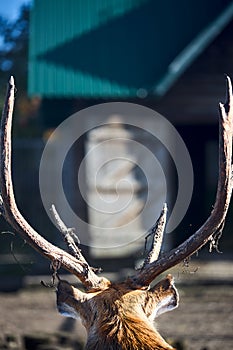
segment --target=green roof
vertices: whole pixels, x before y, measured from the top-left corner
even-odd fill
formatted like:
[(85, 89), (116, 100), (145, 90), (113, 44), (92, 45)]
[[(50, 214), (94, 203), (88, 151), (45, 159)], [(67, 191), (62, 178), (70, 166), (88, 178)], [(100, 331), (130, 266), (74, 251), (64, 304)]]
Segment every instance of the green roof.
[[(29, 71), (29, 94), (50, 97), (103, 97), (107, 98), (143, 96), (147, 94), (163, 94), (175, 80), (188, 64), (192, 61), (232, 18), (233, 12), (232, 0), (214, 0), (210, 1), (196, 0), (65, 0), (34, 0), (31, 15)], [(183, 64), (178, 69), (174, 68), (174, 62)]]

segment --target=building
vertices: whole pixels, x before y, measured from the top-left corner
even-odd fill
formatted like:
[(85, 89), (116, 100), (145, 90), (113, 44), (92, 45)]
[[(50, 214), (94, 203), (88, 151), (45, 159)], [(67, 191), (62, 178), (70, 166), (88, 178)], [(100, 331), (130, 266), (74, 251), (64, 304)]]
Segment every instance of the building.
[[(152, 108), (160, 113), (173, 123), (185, 142), (192, 159), (195, 183), (192, 201), (186, 216), (178, 230), (183, 232), (171, 240), (178, 242), (191, 233), (202, 223), (209, 213), (216, 183), (217, 161), (217, 103), (224, 98), (224, 73), (232, 74), (232, 59), (233, 5), (232, 1), (215, 0), (210, 3), (206, 1), (184, 1), (122, 0), (100, 1), (95, 0), (79, 1), (35, 0), (32, 8), (29, 67), (29, 94), (42, 97), (41, 113), (44, 129), (54, 129), (72, 114), (84, 108), (102, 103), (119, 101), (132, 103)], [(70, 175), (65, 176), (64, 182), (67, 186), (69, 199), (72, 207), (84, 220), (91, 216), (79, 191), (70, 189), (75, 185), (76, 177), (74, 172), (81, 163), (83, 155), (90, 145), (85, 134), (74, 147), (71, 159)], [(166, 154), (165, 167), (174, 169), (169, 177), (168, 186), (170, 195), (169, 202), (174, 204), (178, 190), (173, 191), (174, 183), (178, 181), (172, 160)], [(80, 233), (81, 240), (88, 236), (91, 241), (92, 232)], [(230, 244), (226, 232), (224, 245), (229, 248)], [(90, 117), (82, 120), (85, 125), (90, 125)], [(144, 124), (152, 126), (152, 122), (147, 119)], [(141, 183), (139, 192), (145, 195), (141, 188), (145, 185)], [(138, 136), (131, 137), (140, 142)], [(120, 169), (124, 171), (124, 166), (120, 164)], [(102, 188), (102, 192), (106, 193), (106, 188)], [(95, 116), (92, 121), (95, 127)], [(95, 256), (102, 255), (95, 252)]]

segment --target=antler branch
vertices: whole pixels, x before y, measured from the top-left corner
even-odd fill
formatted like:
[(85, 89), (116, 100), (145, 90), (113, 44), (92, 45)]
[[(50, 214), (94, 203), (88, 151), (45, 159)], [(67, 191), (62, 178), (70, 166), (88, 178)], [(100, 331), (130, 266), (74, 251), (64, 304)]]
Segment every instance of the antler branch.
[[(79, 239), (75, 233), (74, 228), (68, 228), (62, 220), (59, 215), (54, 205), (52, 205), (51, 210), (52, 213), (57, 226), (62, 235), (63, 238), (66, 244), (71, 255), (72, 255), (80, 261), (81, 261), (85, 264), (87, 264), (87, 263), (81, 252), (81, 251), (77, 245), (78, 244), (80, 243)], [(74, 237), (75, 237), (77, 244), (75, 242)]]
[(21, 236), (30, 245), (41, 254), (52, 261), (59, 261), (64, 268), (77, 276), (86, 288), (91, 289), (105, 289), (109, 282), (106, 278), (101, 278), (95, 274), (89, 265), (84, 263), (68, 253), (50, 243), (31, 227), (18, 210), (14, 195), (11, 171), (11, 147), (12, 118), (14, 106), (14, 96), (15, 88), (13, 76), (11, 77), (8, 85), (5, 103), (2, 116), (1, 129), (1, 134), (0, 153), (1, 157), (0, 170), (0, 189), (2, 198), (1, 209), (2, 214), (8, 222)]
[(163, 256), (158, 260), (145, 265), (142, 269), (137, 271), (135, 275), (131, 278), (134, 283), (142, 286), (149, 285), (158, 275), (192, 255), (208, 242), (217, 232), (223, 228), (231, 197), (232, 191), (232, 146), (233, 124), (233, 105), (232, 86), (230, 78), (227, 75), (226, 80), (227, 87), (226, 96), (226, 104), (219, 103), (219, 110), (219, 171), (217, 191), (214, 207), (209, 217), (206, 221), (195, 233), (179, 246)]
[(160, 216), (157, 221), (151, 229), (147, 236), (146, 237), (146, 242), (148, 238), (148, 237), (152, 235), (152, 242), (146, 258), (145, 258), (143, 267), (144, 267), (149, 264), (150, 264), (158, 259), (160, 253), (163, 240), (163, 237), (165, 229), (166, 224), (167, 212), (167, 206), (165, 202), (161, 213)]

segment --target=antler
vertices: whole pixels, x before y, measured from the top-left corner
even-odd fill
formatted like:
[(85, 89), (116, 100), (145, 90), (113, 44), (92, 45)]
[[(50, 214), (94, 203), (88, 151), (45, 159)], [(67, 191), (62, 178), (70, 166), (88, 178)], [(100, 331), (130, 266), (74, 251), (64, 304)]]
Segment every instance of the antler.
[[(227, 75), (226, 80), (227, 87), (226, 92), (226, 100), (225, 104), (219, 103), (219, 171), (217, 191), (215, 203), (212, 211), (209, 217), (203, 225), (190, 237), (176, 248), (167, 253), (157, 260), (150, 261), (147, 257), (143, 266), (131, 279), (134, 284), (144, 286), (149, 285), (158, 275), (192, 255), (196, 252), (209, 241), (214, 242), (217, 234), (223, 230), (226, 216), (230, 202), (232, 191), (232, 147), (233, 125), (233, 105), (232, 86), (230, 78)], [(161, 246), (161, 236), (158, 241), (158, 245)], [(155, 242), (152, 249), (157, 244), (155, 240)]]
[[(232, 87), (230, 78), (226, 77), (227, 85), (226, 104), (219, 103), (219, 174), (216, 199), (213, 209), (209, 217), (203, 225), (195, 233), (179, 246), (166, 254), (159, 258), (159, 254), (166, 222), (166, 214), (167, 210), (165, 205), (157, 222), (150, 232), (153, 241), (147, 256), (141, 269), (136, 272), (134, 276), (130, 277), (127, 282), (132, 284), (132, 288), (147, 286), (160, 274), (193, 254), (209, 241), (213, 243), (219, 231), (221, 232), (223, 228), (231, 197), (232, 191), (232, 146), (233, 124), (233, 104)], [(5, 105), (4, 107), (1, 126), (1, 136), (0, 153), (1, 157), (0, 182), (0, 212), (13, 228), (35, 249), (41, 254), (53, 262), (57, 262), (71, 273), (77, 276), (86, 288), (90, 290), (104, 290), (111, 284), (107, 279), (98, 277), (83, 256), (79, 247), (74, 244), (71, 233), (71, 229), (67, 228), (60, 218), (53, 205), (52, 212), (59, 230), (61, 231), (68, 246), (70, 254), (52, 244), (35, 231), (23, 217), (17, 207), (14, 196), (11, 173), (11, 136), (12, 118), (14, 103), (14, 80), (11, 76), (8, 86)]]
[[(52, 262), (57, 261), (67, 270), (78, 277), (83, 284), (88, 289), (93, 289), (98, 290), (105, 289), (110, 283), (107, 279), (98, 277), (82, 255), (81, 251), (78, 247), (76, 250), (77, 255), (73, 256), (65, 251), (55, 246), (49, 242), (33, 229), (20, 213), (16, 204), (13, 188), (11, 172), (11, 141), (12, 119), (14, 104), (14, 97), (15, 87), (13, 77), (11, 77), (8, 85), (5, 103), (2, 116), (1, 129), (1, 134), (0, 153), (1, 157), (0, 170), (0, 184), (1, 198), (0, 203), (1, 209), (1, 213), (8, 222), (22, 237), (30, 245), (41, 254), (52, 261)], [(58, 215), (53, 209), (54, 213)]]

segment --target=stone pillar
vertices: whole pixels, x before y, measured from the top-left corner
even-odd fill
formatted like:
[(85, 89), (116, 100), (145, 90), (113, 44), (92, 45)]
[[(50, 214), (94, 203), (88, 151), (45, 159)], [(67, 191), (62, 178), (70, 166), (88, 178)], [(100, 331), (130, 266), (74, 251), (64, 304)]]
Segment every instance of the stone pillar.
[[(159, 163), (156, 168), (150, 164), (150, 160), (145, 156), (145, 150), (148, 144), (150, 146), (154, 141), (150, 139), (150, 136), (137, 128), (127, 129), (121, 123), (119, 117), (114, 117), (104, 126), (96, 128), (89, 132), (86, 144), (86, 170), (88, 213), (90, 241), (90, 255), (95, 258), (128, 256), (134, 254), (138, 251), (143, 249), (145, 236), (148, 228), (148, 222), (155, 222), (159, 215), (163, 203), (166, 199), (163, 194), (166, 192), (166, 184), (164, 184), (164, 174)], [(148, 197), (148, 187), (153, 186), (153, 199), (147, 209), (143, 211), (146, 202)], [(160, 156), (163, 157), (162, 145), (157, 142), (153, 153), (161, 153)], [(115, 121), (111, 125), (110, 121)]]

